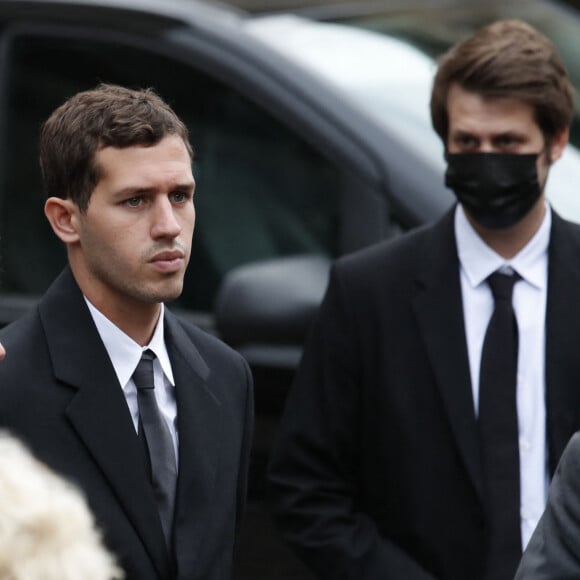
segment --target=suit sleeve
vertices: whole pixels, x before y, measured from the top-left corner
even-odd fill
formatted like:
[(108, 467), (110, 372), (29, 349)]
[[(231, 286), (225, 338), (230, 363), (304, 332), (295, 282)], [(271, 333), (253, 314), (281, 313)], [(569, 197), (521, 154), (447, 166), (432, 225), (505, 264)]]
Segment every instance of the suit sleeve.
[(321, 580), (428, 580), (433, 578), (396, 544), (381, 536), (371, 516), (361, 508), (357, 463), (360, 459), (358, 433), (365, 418), (361, 416), (359, 403), (362, 373), (358, 366), (357, 321), (350, 306), (352, 299), (334, 267), (328, 289), (308, 339), (300, 369), (288, 397), (269, 468), (269, 492), (272, 510), (282, 534)]
[(239, 535), (241, 523), (246, 500), (248, 475), (252, 440), (254, 421), (253, 382), (251, 372), (245, 360), (243, 360), (243, 370), (245, 382), (245, 402), (242, 439), (240, 468), (238, 476), (237, 497), (236, 531)]
[(572, 580), (580, 577), (580, 433), (576, 433), (571, 439), (561, 458), (551, 485), (546, 508), (524, 553), (516, 575), (516, 580)]

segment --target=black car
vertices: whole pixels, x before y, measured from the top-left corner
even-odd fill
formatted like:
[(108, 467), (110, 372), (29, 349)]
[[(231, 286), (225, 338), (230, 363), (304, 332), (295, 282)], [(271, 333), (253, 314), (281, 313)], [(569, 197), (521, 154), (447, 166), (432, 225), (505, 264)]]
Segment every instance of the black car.
[[(189, 126), (195, 154), (197, 224), (184, 293), (172, 307), (241, 351), (250, 363), (255, 377), (257, 419), (249, 500), (261, 502), (268, 451), (311, 317), (323, 295), (331, 259), (438, 218), (454, 200), (443, 184), (443, 151), (428, 122), (428, 100), (435, 55), (476, 27), (497, 17), (520, 16), (546, 31), (559, 46), (576, 83), (580, 76), (574, 56), (580, 34), (577, 14), (555, 3), (524, 0), (509, 2), (410, 2), (396, 8), (395, 3), (344, 3), (304, 9), (295, 14), (250, 15), (231, 8), (188, 0), (0, 0), (0, 326), (9, 323), (31, 307), (64, 265), (67, 256), (44, 219), (37, 147), (39, 124), (68, 96), (104, 81), (135, 87), (153, 86)], [(246, 578), (307, 578), (306, 573), (276, 543), (262, 510), (253, 513), (259, 522), (242, 540), (249, 556), (240, 567)], [(573, 189), (580, 180), (580, 156), (573, 146), (554, 172), (554, 204), (565, 216), (580, 219), (580, 198)], [(269, 564), (262, 562), (264, 550), (276, 550)], [(578, 144), (579, 131), (575, 125), (572, 136)]]

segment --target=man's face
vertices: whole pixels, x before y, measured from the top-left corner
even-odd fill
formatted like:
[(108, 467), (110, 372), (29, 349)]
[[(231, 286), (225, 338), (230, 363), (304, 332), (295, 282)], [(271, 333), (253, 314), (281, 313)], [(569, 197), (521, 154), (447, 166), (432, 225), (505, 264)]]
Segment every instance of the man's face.
[(447, 107), (449, 122), (447, 149), (449, 153), (513, 153), (517, 154), (532, 153), (538, 154), (537, 165), (538, 180), (541, 185), (545, 184), (550, 163), (559, 158), (563, 148), (556, 137), (553, 144), (546, 144), (542, 133), (534, 118), (533, 106), (518, 100), (505, 98), (485, 99), (476, 93), (467, 91), (458, 85), (453, 85), (448, 94)]
[(156, 145), (148, 147), (137, 146), (120, 149), (107, 147), (96, 152), (96, 161), (101, 177), (92, 194), (86, 213), (75, 212), (74, 217), (78, 240), (70, 256), (80, 286), (92, 302), (100, 306), (123, 308), (132, 304), (156, 303), (176, 298), (182, 292), (184, 273), (189, 260), (191, 242), (195, 220), (193, 197), (195, 184), (192, 173), (190, 157), (181, 138), (171, 134)]

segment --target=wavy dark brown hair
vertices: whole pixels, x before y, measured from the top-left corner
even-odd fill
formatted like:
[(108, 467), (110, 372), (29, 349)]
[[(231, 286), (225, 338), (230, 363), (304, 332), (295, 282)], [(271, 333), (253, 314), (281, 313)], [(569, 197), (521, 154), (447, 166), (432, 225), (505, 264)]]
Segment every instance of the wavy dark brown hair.
[(188, 129), (168, 104), (151, 89), (134, 90), (115, 85), (101, 84), (94, 89), (78, 93), (56, 109), (42, 126), (40, 136), (40, 163), (46, 197), (54, 196), (74, 201), (82, 212), (86, 211), (93, 191), (100, 177), (98, 165), (95, 161), (97, 151), (105, 147), (125, 148), (135, 146), (153, 146), (169, 135), (178, 135), (182, 139), (192, 159), (193, 154), (188, 135)]
[(430, 106), (433, 127), (446, 145), (448, 128), (447, 98), (451, 86), (456, 84), (485, 98), (511, 98), (527, 103), (533, 108), (536, 121), (547, 143), (557, 134), (571, 124), (574, 107), (574, 90), (564, 65), (551, 41), (541, 33), (526, 23), (518, 20), (501, 20), (483, 27), (474, 35), (453, 47), (441, 57), (434, 81)]

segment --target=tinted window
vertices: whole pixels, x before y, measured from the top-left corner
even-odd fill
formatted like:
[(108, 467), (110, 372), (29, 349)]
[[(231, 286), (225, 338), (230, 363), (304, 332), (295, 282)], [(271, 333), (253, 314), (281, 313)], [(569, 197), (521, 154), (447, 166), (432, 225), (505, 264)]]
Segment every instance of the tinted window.
[(179, 62), (160, 55), (122, 45), (85, 39), (19, 36), (11, 46), (6, 109), (3, 134), (3, 165), (1, 186), (0, 239), (3, 267), (2, 288), (5, 293), (41, 294), (66, 262), (64, 250), (51, 232), (43, 214), (37, 143), (40, 123), (68, 96), (103, 81), (135, 87), (152, 86), (170, 103), (189, 126), (196, 155), (194, 171), (198, 184), (196, 196), (197, 220), (192, 257), (181, 306), (203, 311), (211, 308), (216, 289), (225, 272), (239, 264), (292, 254), (317, 253), (333, 256), (337, 251), (340, 172), (287, 127), (226, 86)]

